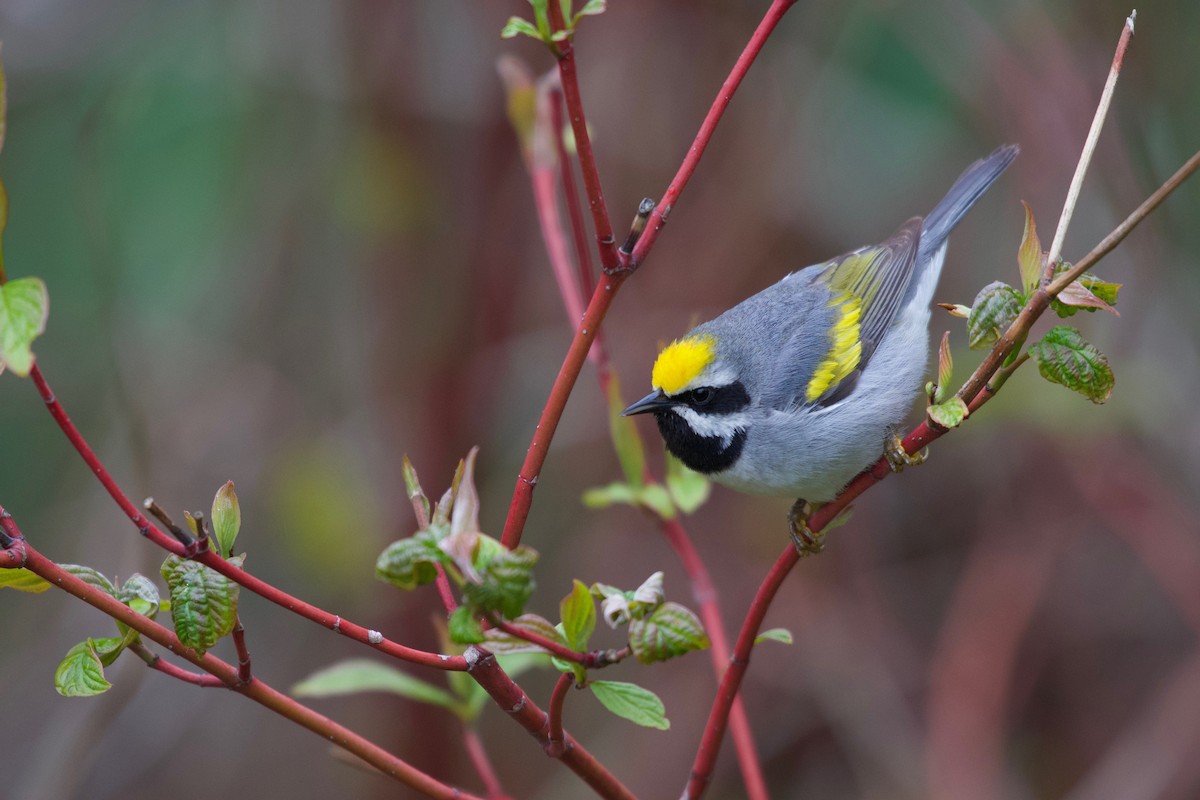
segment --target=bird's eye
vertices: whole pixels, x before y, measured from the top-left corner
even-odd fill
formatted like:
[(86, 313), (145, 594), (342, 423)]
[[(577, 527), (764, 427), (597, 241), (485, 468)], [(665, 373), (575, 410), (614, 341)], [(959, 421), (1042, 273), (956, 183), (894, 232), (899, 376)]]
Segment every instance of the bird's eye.
[(712, 389), (707, 387), (701, 387), (692, 391), (692, 398), (695, 405), (700, 406), (707, 405), (713, 398), (714, 393)]

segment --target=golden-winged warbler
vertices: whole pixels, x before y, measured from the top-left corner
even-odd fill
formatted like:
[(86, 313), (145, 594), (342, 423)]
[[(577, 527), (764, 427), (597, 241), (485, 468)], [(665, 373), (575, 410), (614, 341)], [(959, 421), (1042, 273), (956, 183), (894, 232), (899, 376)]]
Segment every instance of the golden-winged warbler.
[(661, 351), (652, 369), (652, 393), (624, 409), (623, 415), (653, 413), (668, 449), (688, 467), (738, 491), (798, 498), (789, 517), (791, 536), (802, 554), (819, 550), (822, 543), (807, 529), (806, 518), (816, 504), (833, 499), (848, 482), (885, 452), (895, 469), (907, 461), (896, 434), (922, 384), (928, 361), (930, 304), (946, 254), (948, 234), (1019, 153), (1017, 145), (1007, 145), (969, 166), (927, 217), (913, 217), (882, 244), (864, 247), (793, 273), (677, 339)]

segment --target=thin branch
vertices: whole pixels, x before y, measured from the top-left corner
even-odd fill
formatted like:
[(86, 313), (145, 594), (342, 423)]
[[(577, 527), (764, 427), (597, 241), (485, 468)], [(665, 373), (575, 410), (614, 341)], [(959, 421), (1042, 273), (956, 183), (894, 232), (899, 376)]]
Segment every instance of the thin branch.
[(103, 613), (137, 631), (141, 635), (216, 677), (226, 686), (355, 755), (395, 779), (432, 797), (449, 800), (478, 797), (438, 781), (351, 730), (320, 714), (255, 678), (244, 684), (239, 680), (236, 667), (208, 653), (201, 655), (183, 645), (171, 631), (134, 611), (102, 590), (83, 581), (60, 567), (24, 541), (13, 545), (24, 552), (24, 567), (50, 583), (98, 609)]
[(247, 683), (251, 680), (252, 675), (251, 666), (251, 660), (245, 640), (245, 632), (239, 615), (235, 615), (235, 624), (231, 632), (231, 636), (238, 659), (238, 677), (240, 682)]
[[(503, 710), (537, 740), (545, 750), (549, 742), (549, 717), (499, 666), (492, 654), (476, 646), (470, 646), (464, 654), (470, 664), (469, 673)], [(636, 800), (635, 796), (593, 756), (565, 730), (563, 752), (557, 758), (580, 777), (598, 794), (607, 800)]]
[(575, 682), (574, 676), (570, 673), (561, 673), (553, 690), (549, 706), (549, 724), (548, 741), (546, 745), (547, 754), (558, 759), (565, 750), (565, 745), (563, 725), (563, 708), (566, 696)]
[(167, 661), (157, 654), (153, 653), (142, 642), (134, 642), (125, 648), (139, 657), (151, 668), (177, 680), (204, 688), (229, 688), (221, 679), (214, 675), (189, 671)]
[(388, 639), (379, 632), (355, 624), (293, 596), (231, 564), (214, 551), (189, 552), (183, 545), (154, 525), (138, 510), (120, 488), (71, 420), (46, 381), (39, 366), (35, 363), (30, 374), (49, 411), (65, 435), (113, 499), (145, 537), (166, 550), (182, 557), (188, 557), (217, 571), (247, 589), (296, 614), (358, 642), (368, 644), (383, 653), (410, 662), (447, 670), (464, 671), (468, 666), (462, 656), (450, 656), (410, 648)]
[(550, 124), (560, 169), (563, 194), (571, 226), (583, 296), (590, 296), (594, 287), (594, 272), (589, 248), (587, 244), (587, 234), (574, 177), (572, 163), (567, 154), (562, 134), (563, 126), (563, 99), (560, 87), (550, 89), (549, 96)]
[(504, 620), (493, 619), (489, 620), (492, 627), (542, 648), (557, 658), (580, 664), (586, 667), (595, 666), (593, 654), (584, 653), (572, 650), (564, 645)]
[(1053, 274), (1055, 262), (1059, 259), (1069, 223), (1073, 215), (1078, 196), (1108, 111), (1129, 42), (1133, 34), (1136, 10), (1127, 18), (1118, 42), (1110, 70), (1078, 163), (1070, 185), (1064, 206), (1048, 256), (1043, 284), (1048, 283)]
[(505, 793), (481, 739), (476, 731), (469, 726), (464, 724), (463, 731), (463, 740), (466, 751), (476, 771), (483, 783), (488, 796), (488, 800), (511, 800), (510, 796)]

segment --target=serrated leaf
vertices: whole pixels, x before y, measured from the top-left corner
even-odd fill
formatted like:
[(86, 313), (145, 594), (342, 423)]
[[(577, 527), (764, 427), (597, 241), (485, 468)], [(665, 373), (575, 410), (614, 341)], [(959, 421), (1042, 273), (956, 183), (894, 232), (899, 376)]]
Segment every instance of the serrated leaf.
[(967, 404), (957, 396), (952, 396), (947, 401), (931, 405), (927, 409), (927, 414), (933, 422), (945, 429), (951, 429), (960, 425), (969, 413)]
[(436, 566), (448, 558), (438, 545), (438, 530), (432, 527), (418, 532), (412, 536), (392, 543), (378, 557), (376, 565), (376, 578), (404, 590), (411, 590), (419, 586), (433, 582), (437, 576)]
[(113, 597), (117, 597), (117, 589), (109, 579), (94, 568), (82, 565), (70, 564), (58, 564), (59, 567), (88, 584), (103, 591)]
[(710, 641), (698, 617), (689, 609), (675, 602), (666, 602), (644, 619), (633, 619), (629, 625), (629, 643), (634, 654), (642, 663), (650, 663), (667, 660), (695, 650), (704, 649), (710, 646)]
[(574, 580), (572, 591), (560, 602), (560, 612), (567, 646), (576, 651), (586, 651), (590, 637), (594, 631), (596, 622), (595, 602), (587, 586), (578, 580)]
[(463, 532), (476, 532), (480, 531), (479, 520), (479, 496), (475, 484), (474, 469), (479, 447), (471, 448), (461, 465), (461, 471), (456, 477), (456, 493), (451, 516), (451, 535)]
[(464, 605), (457, 608), (448, 618), (448, 631), (451, 641), (458, 644), (476, 644), (484, 641), (484, 632), (480, 623), (470, 607)]
[(406, 493), (410, 502), (416, 501), (424, 511), (424, 521), (428, 520), (430, 512), (430, 503), (419, 482), (416, 471), (407, 454), (402, 456), (402, 471), (406, 489)]
[(949, 331), (945, 331), (939, 348), (938, 365), (938, 376), (934, 394), (934, 403), (942, 403), (950, 393), (953, 373), (953, 360), (949, 345)]
[[(239, 586), (228, 578), (202, 564), (171, 555), (164, 561), (161, 571), (168, 588), (171, 600), (171, 612), (176, 634), (182, 643), (202, 654), (233, 629), (236, 620)], [(231, 564), (241, 567), (244, 556), (228, 559)]]
[(622, 416), (621, 412), (626, 405), (621, 395), (619, 382), (615, 374), (608, 381), (607, 393), (610, 433), (615, 451), (627, 483), (632, 487), (642, 487), (645, 470), (645, 459), (643, 443), (634, 421), (631, 417)]
[(643, 486), (638, 492), (638, 502), (664, 519), (673, 519), (677, 513), (676, 509), (666, 488), (659, 484), (655, 483)]
[(774, 628), (762, 632), (754, 639), (754, 645), (767, 641), (774, 641), (789, 645), (793, 644), (793, 637), (790, 631), (784, 628)]
[(606, 709), (618, 716), (642, 726), (663, 730), (669, 729), (670, 725), (669, 721), (665, 716), (665, 707), (656, 694), (635, 684), (626, 682), (596, 680), (588, 684), (596, 697)]
[(1038, 237), (1033, 213), (1028, 204), (1022, 201), (1025, 212), (1025, 225), (1022, 240), (1018, 250), (1018, 263), (1023, 287), (1025, 292), (1030, 292), (1040, 284), (1041, 276), (1045, 267), (1043, 251)]
[(592, 509), (602, 509), (617, 504), (637, 505), (639, 494), (638, 489), (626, 483), (616, 482), (603, 487), (596, 487), (586, 490), (582, 496), (582, 501), (585, 506)]
[(522, 35), (537, 39), (543, 39), (538, 30), (533, 24), (526, 20), (516, 16), (511, 16), (502, 29), (500, 36), (506, 39)]
[(51, 584), (36, 574), (24, 568), (14, 568), (10, 569), (0, 569), (0, 589), (9, 588), (28, 593), (41, 593), (50, 588)]
[(512, 550), (503, 550), (480, 569), (481, 582), (468, 582), (463, 585), (464, 594), (475, 609), (483, 613), (498, 613), (505, 618), (512, 619), (520, 616), (535, 587), (532, 570), (538, 559), (537, 552), (523, 544)]
[(1110, 396), (1113, 390), (1115, 379), (1107, 358), (1083, 338), (1076, 329), (1065, 326), (1056, 326), (1046, 333), (1042, 339), (1028, 349), (1038, 365), (1039, 373), (1049, 381), (1063, 385), (1098, 404), (1105, 402)]
[(68, 697), (82, 697), (99, 695), (112, 687), (105, 677), (102, 663), (93, 645), (92, 640), (88, 639), (71, 648), (56, 669), (54, 679), (55, 687), (59, 694)]
[[(139, 573), (133, 573), (122, 585), (116, 596), (121, 602), (132, 606), (133, 601), (139, 601), (148, 606), (152, 606), (154, 614), (159, 610), (161, 600), (158, 588), (149, 578)], [(155, 615), (135, 607), (141, 614), (148, 616)]]
[(297, 697), (326, 697), (341, 696), (367, 692), (385, 692), (423, 703), (458, 711), (461, 705), (458, 699), (445, 689), (416, 678), (394, 667), (367, 659), (349, 659), (319, 670), (293, 686), (290, 692)]
[(211, 522), (214, 536), (218, 546), (219, 554), (226, 558), (230, 556), (240, 529), (241, 521), (240, 508), (233, 481), (229, 480), (219, 488), (214, 497), (211, 509)]
[(6, 367), (19, 377), (26, 377), (33, 365), (34, 358), (31, 348), (33, 341), (44, 332), (48, 314), (48, 293), (44, 282), (37, 278), (28, 277), (10, 281), (0, 286), (0, 373)]
[(991, 345), (1012, 323), (1020, 312), (1023, 304), (1020, 294), (1013, 287), (998, 281), (987, 285), (978, 293), (968, 318), (968, 346), (972, 349), (978, 349)]
[(686, 514), (691, 514), (706, 502), (711, 493), (711, 482), (702, 474), (690, 469), (672, 454), (668, 453), (666, 459), (666, 483), (670, 497), (676, 507)]
[[(494, 627), (484, 632), (484, 643), (488, 650), (497, 655), (504, 654), (531, 653), (546, 654), (544, 648)], [(509, 625), (518, 627), (560, 644), (567, 646), (565, 639), (553, 623), (536, 614), (524, 614), (509, 621)]]

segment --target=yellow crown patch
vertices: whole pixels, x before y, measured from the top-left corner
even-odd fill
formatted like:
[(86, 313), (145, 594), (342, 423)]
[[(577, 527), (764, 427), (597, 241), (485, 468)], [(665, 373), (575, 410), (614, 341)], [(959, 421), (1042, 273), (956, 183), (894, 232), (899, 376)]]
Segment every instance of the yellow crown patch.
[(654, 365), (652, 373), (652, 386), (670, 395), (677, 393), (698, 377), (701, 373), (715, 358), (716, 339), (710, 335), (701, 335), (688, 337), (673, 342), (661, 351)]

